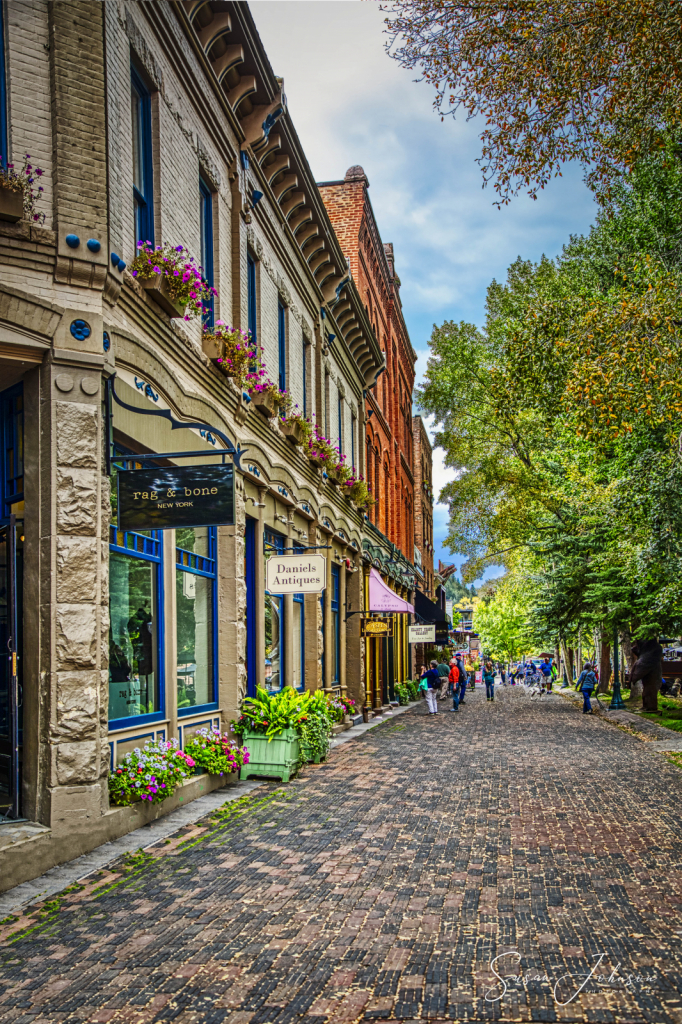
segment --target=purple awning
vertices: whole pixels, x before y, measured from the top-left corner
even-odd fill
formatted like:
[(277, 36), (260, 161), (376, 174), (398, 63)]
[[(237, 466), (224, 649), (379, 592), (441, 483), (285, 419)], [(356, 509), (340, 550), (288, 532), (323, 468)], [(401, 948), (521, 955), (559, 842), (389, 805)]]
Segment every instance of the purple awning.
[(414, 607), (395, 593), (386, 585), (377, 571), (371, 567), (369, 579), (369, 611), (382, 612), (414, 612)]

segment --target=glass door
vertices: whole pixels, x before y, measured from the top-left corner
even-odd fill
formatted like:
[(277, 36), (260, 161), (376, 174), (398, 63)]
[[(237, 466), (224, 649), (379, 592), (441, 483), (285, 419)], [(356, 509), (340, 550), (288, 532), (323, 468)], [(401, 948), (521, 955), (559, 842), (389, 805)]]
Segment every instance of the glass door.
[(21, 686), (20, 682), (21, 628), (21, 594), (23, 537), (12, 514), (9, 525), (0, 526), (0, 818), (20, 818), (20, 770)]

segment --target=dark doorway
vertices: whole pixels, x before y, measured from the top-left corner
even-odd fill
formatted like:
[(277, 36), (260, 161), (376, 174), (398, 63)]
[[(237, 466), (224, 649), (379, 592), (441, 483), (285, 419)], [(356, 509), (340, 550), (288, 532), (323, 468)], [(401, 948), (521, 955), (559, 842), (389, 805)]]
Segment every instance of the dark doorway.
[(4, 817), (13, 819), (21, 817), (20, 795), (21, 791), (21, 704), (22, 603), (23, 523), (11, 515), (9, 525), (0, 526), (0, 820)]

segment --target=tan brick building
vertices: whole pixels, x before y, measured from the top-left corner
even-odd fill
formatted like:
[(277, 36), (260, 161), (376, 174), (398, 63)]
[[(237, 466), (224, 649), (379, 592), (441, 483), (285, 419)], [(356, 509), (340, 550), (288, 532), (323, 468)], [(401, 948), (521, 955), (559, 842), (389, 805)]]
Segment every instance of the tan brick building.
[[(276, 417), (218, 369), (215, 351), (202, 334), (201, 318), (183, 321), (160, 287), (148, 287), (129, 273), (139, 240), (186, 247), (218, 294), (203, 318), (249, 329), (262, 348), (270, 375), (342, 446), (352, 464), (364, 472), (365, 398), (383, 364), (382, 351), (286, 109), (282, 82), (271, 69), (246, 3), (194, 0), (182, 3), (19, 0), (0, 7), (0, 70), (7, 88), (0, 126), (0, 155), (20, 166), (25, 152), (43, 169), (42, 225), (8, 214), (0, 184), (0, 591), (0, 646), (16, 645), (17, 674), (0, 658), (0, 813), (27, 818), (42, 828), (0, 852), (0, 888), (6, 888), (142, 824), (224, 781), (207, 775), (190, 779), (161, 805), (110, 806), (107, 775), (126, 752), (150, 739), (184, 739), (201, 726), (227, 727), (243, 695), (259, 685), (345, 691), (362, 703), (364, 691), (360, 620), (343, 612), (362, 605), (364, 515), (314, 465)], [(116, 518), (116, 482), (132, 469), (216, 466), (234, 463), (234, 523), (157, 529), (122, 529)], [(265, 587), (265, 562), (270, 553), (324, 548), (327, 577), (323, 594), (273, 595)]]

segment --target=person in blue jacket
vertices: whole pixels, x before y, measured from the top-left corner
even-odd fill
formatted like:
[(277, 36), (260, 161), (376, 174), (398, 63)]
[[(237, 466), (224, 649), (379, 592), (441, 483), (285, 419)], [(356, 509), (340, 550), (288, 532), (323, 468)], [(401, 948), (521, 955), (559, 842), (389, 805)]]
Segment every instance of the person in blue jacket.
[(591, 663), (586, 662), (580, 675), (577, 681), (575, 689), (582, 691), (584, 703), (583, 710), (583, 714), (594, 714), (590, 702), (590, 697), (597, 685), (597, 680), (592, 668)]
[(425, 694), (430, 714), (437, 714), (437, 694), (441, 684), (441, 678), (438, 671), (438, 664), (435, 660), (430, 662), (430, 666), (429, 671), (422, 665), (422, 673), (420, 677), (420, 688), (422, 688), (422, 683), (426, 683)]

